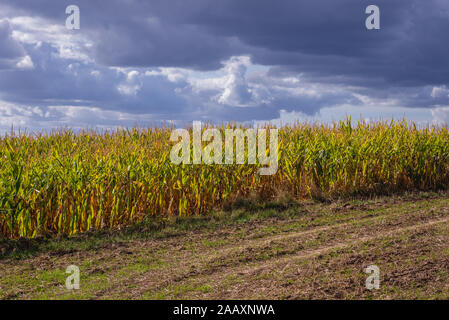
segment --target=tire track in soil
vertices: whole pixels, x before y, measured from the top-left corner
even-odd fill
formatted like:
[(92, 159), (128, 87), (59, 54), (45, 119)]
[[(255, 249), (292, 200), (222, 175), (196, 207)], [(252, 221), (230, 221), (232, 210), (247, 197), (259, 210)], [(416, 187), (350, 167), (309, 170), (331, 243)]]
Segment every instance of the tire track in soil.
[[(218, 281), (227, 275), (235, 273), (246, 274), (278, 264), (286, 263), (290, 260), (311, 257), (336, 249), (347, 247), (359, 241), (368, 241), (382, 236), (416, 228), (422, 228), (449, 220), (449, 217), (416, 225), (398, 228), (384, 232), (377, 232), (375, 236), (367, 236), (343, 242), (335, 242), (331, 245), (313, 249), (295, 249), (299, 254), (287, 252), (282, 255), (270, 255), (268, 259), (249, 259), (235, 266), (223, 264), (216, 267), (209, 264), (215, 259), (228, 259), (239, 253), (248, 254), (246, 250), (255, 248), (264, 249), (278, 241), (298, 241), (302, 237), (312, 236), (323, 232), (351, 227), (350, 233), (356, 237), (361, 233), (369, 231), (369, 226), (363, 225), (375, 220), (379, 220), (379, 224), (372, 227), (382, 227), (383, 221), (389, 222), (388, 228), (403, 224), (403, 218), (407, 218), (406, 223), (415, 220), (430, 220), (438, 216), (448, 216), (447, 205), (438, 202), (432, 204), (431, 208), (411, 207), (412, 217), (397, 211), (401, 211), (401, 206), (394, 210), (398, 204), (394, 203), (386, 207), (389, 211), (383, 212), (370, 212), (378, 208), (360, 208), (360, 213), (347, 219), (335, 219), (334, 224), (310, 225), (300, 231), (283, 231), (265, 236), (258, 234), (254, 237), (250, 234), (241, 239), (233, 238), (233, 243), (229, 243), (213, 248), (206, 248), (199, 243), (204, 238), (201, 233), (189, 234), (180, 237), (173, 243), (165, 243), (172, 252), (168, 252), (167, 263), (176, 269), (152, 271), (138, 275), (134, 274), (113, 283), (110, 287), (96, 292), (94, 297), (99, 298), (120, 294), (126, 296), (139, 297), (144, 292), (154, 292), (171, 284), (178, 284), (188, 279), (195, 280), (205, 278), (213, 278), (219, 273)], [(150, 248), (157, 248), (162, 240), (152, 239), (123, 244), (113, 248), (107, 248), (99, 257), (92, 253), (93, 261), (103, 261), (119, 257), (120, 262), (108, 265), (108, 272), (118, 269), (126, 263), (128, 252), (134, 252), (139, 256)], [(191, 251), (185, 250), (182, 244), (189, 240), (200, 244), (200, 257)], [(206, 235), (208, 240), (221, 239), (222, 233), (214, 233)], [(436, 215), (418, 214), (429, 209), (432, 210), (444, 210)], [(78, 251), (69, 253), (63, 258), (82, 256), (82, 252)], [(52, 267), (58, 266), (62, 262), (58, 259), (50, 263)], [(125, 286), (134, 284), (138, 286), (135, 290), (131, 290)], [(281, 221), (273, 221), (281, 226), (288, 222)], [(40, 262), (41, 257), (36, 257), (29, 260)], [(111, 282), (115, 281), (113, 273), (110, 277)], [(313, 220), (303, 222), (313, 224)], [(126, 256), (121, 250), (126, 249)], [(1, 264), (9, 264), (6, 260)], [(248, 232), (255, 230), (251, 228)], [(426, 200), (416, 202), (426, 202)]]
[[(449, 222), (449, 217), (430, 221), (405, 227), (401, 227), (377, 233), (373, 235), (359, 237), (352, 241), (339, 242), (326, 246), (314, 249), (307, 249), (297, 254), (288, 254), (280, 258), (277, 256), (273, 256), (266, 260), (259, 262), (246, 264), (228, 268), (224, 268), (211, 269), (209, 274), (192, 274), (183, 276), (178, 279), (172, 279), (171, 282), (180, 283), (187, 279), (193, 282), (205, 283), (219, 285), (225, 279), (233, 275), (247, 275), (257, 273), (264, 269), (273, 268), (278, 265), (288, 264), (291, 261), (312, 258), (326, 253), (331, 251), (344, 249), (358, 243), (371, 241), (377, 239), (415, 230), (425, 229), (445, 222)], [(149, 291), (156, 292), (167, 285), (162, 285), (155, 288), (145, 290), (138, 290), (141, 292)], [(344, 223), (334, 227), (342, 226), (349, 223)], [(326, 230), (332, 229), (332, 226), (329, 226)], [(308, 233), (313, 233), (312, 230), (308, 230)], [(139, 281), (141, 284), (145, 281)], [(212, 289), (211, 292), (217, 292)], [(277, 237), (281, 240), (281, 237)], [(203, 279), (203, 281), (198, 280)]]
[[(225, 260), (232, 253), (241, 253), (259, 247), (267, 247), (276, 241), (287, 241), (316, 234), (322, 232), (339, 229), (350, 226), (355, 222), (361, 224), (365, 224), (371, 221), (386, 218), (389, 220), (402, 218), (405, 214), (394, 214), (387, 212), (388, 213), (373, 216), (371, 215), (365, 215), (361, 219), (355, 218), (346, 222), (317, 227), (307, 230), (297, 232), (293, 232), (248, 240), (243, 244), (239, 245), (231, 244), (225, 246), (224, 250), (208, 249), (214, 253), (204, 252), (200, 254), (205, 257), (191, 256), (188, 252), (182, 255), (175, 254), (170, 258), (178, 260), (173, 262), (177, 267), (177, 275), (173, 275), (173, 272), (163, 272), (158, 274), (148, 273), (128, 280), (136, 285), (137, 289), (132, 292), (121, 292), (126, 295), (137, 296), (143, 292), (154, 292), (168, 286), (173, 283), (179, 283), (187, 279), (194, 279), (204, 276), (210, 276), (223, 270), (225, 272), (229, 266), (225, 265), (211, 266), (211, 263), (218, 259)], [(121, 285), (117, 284), (101, 292), (96, 293), (99, 298), (120, 287)], [(291, 253), (285, 253), (285, 258), (279, 258), (279, 255), (272, 255), (269, 260), (277, 259), (277, 261), (282, 261), (292, 255)], [(360, 241), (365, 238), (360, 238), (356, 229), (352, 232), (354, 237), (358, 237), (355, 241)], [(340, 242), (328, 247), (315, 250), (331, 250), (333, 246), (341, 245)], [(236, 268), (245, 266), (258, 259), (250, 260), (239, 266), (230, 268)], [(416, 218), (427, 220), (432, 217), (417, 215)], [(400, 228), (388, 232), (397, 232), (401, 230)], [(416, 225), (405, 227), (406, 228), (414, 228), (418, 226)], [(347, 239), (344, 243), (352, 244), (354, 241), (350, 242)], [(444, 215), (446, 216), (448, 212), (444, 207)], [(311, 252), (308, 248), (302, 252)], [(381, 236), (377, 230), (377, 237)], [(366, 226), (359, 227), (366, 229)], [(262, 263), (267, 261), (263, 259)], [(422, 210), (417, 210), (418, 213)]]
[[(272, 242), (289, 240), (328, 231), (334, 229), (343, 228), (351, 225), (355, 221), (364, 223), (384, 217), (392, 217), (390, 212), (384, 214), (373, 216), (369, 214), (357, 219), (350, 219), (352, 222), (345, 222), (329, 225), (312, 227), (309, 229), (279, 234), (270, 236), (253, 238), (246, 240), (244, 244), (237, 245), (234, 243), (224, 245), (215, 255), (209, 256), (207, 260), (204, 264), (208, 266), (213, 261), (226, 258), (231, 254), (240, 252), (257, 247), (269, 246)], [(208, 271), (207, 266), (204, 270), (186, 271), (192, 269), (197, 261), (192, 259), (197, 257), (192, 252), (187, 252), (183, 255), (174, 255), (170, 257), (182, 262), (191, 261), (190, 267), (185, 267), (185, 272), (180, 275), (173, 277), (172, 275), (165, 273), (157, 275), (157, 279), (153, 276), (150, 282), (147, 275), (137, 279), (128, 279), (135, 284), (147, 287), (149, 283), (154, 283), (156, 288), (162, 287), (172, 282), (179, 282), (187, 278), (201, 275), (203, 273)], [(122, 286), (118, 283), (102, 291), (97, 293), (96, 297), (100, 298), (112, 289), (116, 289)], [(214, 269), (208, 269), (212, 272), (226, 267), (227, 265), (219, 266)], [(177, 265), (181, 267), (180, 263)]]

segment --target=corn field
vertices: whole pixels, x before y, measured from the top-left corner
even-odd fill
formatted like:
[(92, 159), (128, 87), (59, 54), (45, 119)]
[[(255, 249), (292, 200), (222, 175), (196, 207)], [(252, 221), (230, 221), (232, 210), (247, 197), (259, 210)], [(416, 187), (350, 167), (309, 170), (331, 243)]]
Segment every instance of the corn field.
[[(2, 136), (0, 143), (0, 234), (8, 238), (31, 237), (46, 234), (74, 234), (93, 229), (115, 228), (134, 223), (149, 217), (206, 215), (213, 209), (251, 193), (258, 193), (263, 199), (272, 197), (281, 190), (297, 198), (311, 198), (321, 196), (334, 197), (379, 194), (408, 190), (425, 190), (445, 188), (449, 185), (449, 133), (447, 127), (421, 128), (405, 121), (369, 123), (361, 121), (354, 125), (348, 120), (328, 125), (318, 124), (297, 124), (279, 128), (279, 170), (271, 176), (257, 175), (259, 164), (205, 165), (173, 165), (170, 160), (170, 149), (175, 144), (169, 141), (172, 128), (163, 126), (145, 129), (122, 129), (101, 133), (93, 131), (76, 132), (69, 130), (61, 130), (39, 135), (23, 134)], [(234, 123), (217, 128), (221, 130), (235, 127)]]

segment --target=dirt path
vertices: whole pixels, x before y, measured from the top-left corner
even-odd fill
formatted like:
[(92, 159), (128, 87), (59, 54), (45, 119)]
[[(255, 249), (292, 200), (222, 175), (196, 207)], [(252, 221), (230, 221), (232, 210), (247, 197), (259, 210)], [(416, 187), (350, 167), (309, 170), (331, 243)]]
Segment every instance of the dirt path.
[[(200, 278), (200, 282), (219, 283), (223, 283), (225, 279), (231, 277), (232, 275), (247, 276), (251, 274), (254, 275), (260, 274), (262, 271), (267, 270), (284, 269), (292, 263), (295, 263), (299, 260), (309, 259), (334, 251), (338, 251), (353, 246), (358, 243), (367, 242), (396, 235), (403, 233), (412, 231), (416, 234), (416, 231), (430, 228), (438, 224), (449, 222), (449, 218), (445, 218), (407, 227), (402, 227), (382, 232), (378, 232), (371, 236), (365, 236), (345, 242), (338, 242), (334, 244), (307, 250), (300, 251), (299, 253), (288, 255), (281, 258), (275, 258), (242, 267), (240, 266), (228, 269), (223, 272), (215, 272), (207, 278)], [(294, 235), (288, 235), (284, 238), (288, 238)], [(277, 239), (282, 240), (282, 237), (277, 237)], [(311, 229), (308, 233), (312, 233)], [(199, 280), (197, 279), (189, 279), (192, 280)]]
[[(173, 298), (204, 299), (239, 299), (366, 298), (449, 298), (449, 226), (449, 194), (442, 194), (428, 198), (386, 198), (350, 204), (312, 205), (289, 209), (299, 212), (286, 218), (253, 219), (216, 229), (201, 229), (184, 232), (177, 236), (125, 240), (102, 246), (95, 250), (59, 250), (20, 260), (8, 259), (0, 260), (0, 298), (74, 298), (93, 299), (128, 298), (169, 299)], [(81, 290), (69, 291), (65, 288), (65, 268), (71, 264), (79, 266), (81, 273)], [(381, 271), (381, 289), (368, 291), (365, 286), (366, 274), (363, 269), (374, 263)]]

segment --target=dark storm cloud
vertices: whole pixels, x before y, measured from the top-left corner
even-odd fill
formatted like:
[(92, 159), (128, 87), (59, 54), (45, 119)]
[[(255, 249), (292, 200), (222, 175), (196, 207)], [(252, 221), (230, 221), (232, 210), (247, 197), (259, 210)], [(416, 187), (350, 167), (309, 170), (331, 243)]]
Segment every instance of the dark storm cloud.
[[(361, 76), (381, 78), (385, 83), (395, 83), (401, 85), (416, 85), (449, 83), (449, 47), (446, 34), (449, 29), (449, 7), (444, 1), (398, 0), (338, 0), (285, 0), (281, 1), (269, 0), (225, 0), (221, 1), (195, 0), (105, 1), (75, 1), (82, 11), (82, 31), (94, 40), (96, 58), (100, 63), (118, 66), (168, 66), (204, 69), (218, 69), (221, 61), (233, 55), (251, 54), (255, 63), (284, 66), (289, 69), (316, 75), (346, 75), (356, 78)], [(54, 20), (64, 19), (64, 7), (74, 1), (38, 1), (26, 0), (9, 4), (13, 7)], [(381, 30), (369, 31), (365, 29), (365, 7), (374, 3), (381, 8)]]
[[(449, 45), (446, 37), (449, 27), (449, 3), (444, 0), (246, 0), (113, 0), (109, 1), (89, 0), (66, 1), (42, 0), (4, 0), (9, 18), (16, 16), (40, 17), (57, 25), (63, 25), (66, 17), (65, 8), (72, 3), (81, 8), (81, 30), (65, 31), (83, 37), (93, 43), (87, 54), (95, 62), (83, 63), (55, 58), (49, 45), (26, 48), (36, 68), (28, 70), (11, 70), (0, 73), (0, 96), (7, 101), (43, 105), (51, 101), (63, 104), (97, 106), (104, 109), (125, 110), (136, 113), (146, 112), (158, 115), (162, 118), (203, 117), (234, 120), (269, 119), (279, 117), (279, 110), (296, 111), (313, 114), (322, 108), (344, 103), (363, 104), (346, 89), (318, 96), (282, 95), (283, 91), (268, 88), (271, 100), (246, 107), (203, 102), (202, 96), (187, 97), (174, 92), (178, 89), (184, 93), (189, 92), (189, 83), (185, 80), (174, 84), (163, 77), (142, 77), (144, 70), (132, 80), (127, 79), (126, 73), (118, 73), (108, 68), (112, 66), (130, 68), (175, 67), (199, 70), (217, 70), (232, 56), (249, 55), (253, 63), (272, 67), (268, 75), (272, 81), (275, 77), (299, 76), (310, 82), (351, 87), (354, 93), (381, 99), (397, 99), (402, 106), (425, 107), (449, 104), (449, 95), (445, 90), (449, 83)], [(381, 29), (368, 31), (365, 27), (365, 8), (372, 4), (379, 5), (381, 12)], [(3, 56), (25, 55), (22, 48), (10, 41), (0, 49), (0, 70)], [(11, 31), (0, 23), (0, 44), (4, 43)], [(434, 85), (442, 87), (440, 94), (432, 94)], [(99, 70), (102, 78), (92, 77), (92, 70)]]
[[(290, 71), (306, 72), (313, 76), (345, 75), (351, 78), (379, 78), (387, 85), (391, 83), (408, 86), (449, 83), (449, 45), (447, 34), (449, 27), (449, 3), (441, 1), (399, 0), (377, 1), (330, 0), (326, 1), (248, 1), (219, 1), (203, 10), (187, 12), (179, 17), (171, 15), (166, 10), (164, 15), (174, 23), (178, 21), (203, 26), (205, 30), (220, 36), (236, 36), (245, 44), (253, 47), (251, 52), (255, 63), (283, 66)], [(365, 8), (374, 2), (381, 8), (381, 29), (373, 31), (366, 30), (364, 21), (366, 17)]]
[(9, 23), (6, 21), (0, 21), (0, 69), (8, 69), (14, 66), (19, 60), (18, 60), (26, 54), (22, 46), (16, 41), (12, 38), (11, 33), (12, 32)]

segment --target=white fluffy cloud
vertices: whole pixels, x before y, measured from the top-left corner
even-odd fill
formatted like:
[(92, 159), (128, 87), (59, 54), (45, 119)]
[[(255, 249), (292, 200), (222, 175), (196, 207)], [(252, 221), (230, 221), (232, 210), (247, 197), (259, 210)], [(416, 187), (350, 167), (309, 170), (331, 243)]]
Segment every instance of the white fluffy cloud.
[(431, 110), (431, 111), (433, 118), (433, 122), (436, 124), (441, 125), (445, 125), (443, 124), (449, 125), (449, 106), (446, 106), (442, 107), (438, 107)]
[(445, 86), (440, 86), (436, 87), (433, 87), (432, 89), (431, 96), (432, 98), (449, 97), (449, 89)]
[(38, 48), (44, 43), (50, 44), (56, 49), (58, 57), (62, 59), (72, 59), (87, 62), (93, 62), (91, 50), (93, 43), (84, 33), (66, 29), (65, 25), (61, 24), (57, 24), (40, 17), (22, 16), (19, 16), (6, 19), (12, 27), (12, 38), (21, 43), (27, 45), (32, 45)]
[(224, 69), (227, 75), (226, 74), (224, 85), (224, 89), (222, 93), (218, 98), (218, 102), (227, 105), (241, 106), (245, 106), (251, 103), (253, 98), (251, 89), (248, 84), (246, 77), (247, 68), (251, 63), (249, 57), (242, 56), (240, 57), (233, 57), (228, 61), (226, 63)]
[(19, 61), (16, 65), (19, 69), (30, 69), (34, 68), (34, 66), (33, 61), (32, 61), (30, 56), (28, 55), (27, 55)]
[(142, 114), (138, 115), (120, 111), (103, 110), (97, 107), (75, 106), (54, 106), (42, 108), (37, 106), (31, 107), (25, 107), (12, 104), (4, 101), (0, 101), (0, 134), (7, 133), (13, 128), (16, 131), (37, 132), (45, 128), (49, 130), (68, 127), (76, 129), (90, 128), (97, 129), (112, 129), (118, 127), (128, 127), (138, 125), (146, 126), (159, 120), (150, 114)]
[[(449, 85), (445, 67), (441, 65), (447, 49), (438, 39), (444, 32), (430, 39), (421, 29), (409, 24), (409, 37), (395, 39), (400, 33), (360, 34), (352, 25), (356, 19), (352, 16), (353, 4), (345, 0), (338, 5), (343, 10), (341, 16), (332, 15), (335, 2), (327, 0), (327, 6), (309, 4), (296, 14), (297, 1), (287, 1), (283, 6), (273, 1), (262, 5), (257, 1), (249, 1), (243, 8), (240, 2), (224, 2), (211, 7), (204, 1), (176, 1), (168, 6), (165, 1), (130, 2), (125, 6), (121, 0), (111, 0), (107, 7), (91, 1), (81, 0), (82, 30), (69, 30), (65, 28), (64, 4), (49, 6), (50, 0), (43, 0), (47, 5), (37, 4), (31, 0), (20, 3), (8, 0), (9, 6), (0, 3), (0, 128), (6, 128), (12, 124), (23, 127), (40, 128), (63, 126), (125, 126), (141, 121), (169, 120), (178, 121), (204, 120), (215, 121), (228, 120), (243, 121), (262, 120), (287, 121), (316, 119), (327, 121), (350, 114), (370, 118), (378, 116), (408, 116), (410, 120), (448, 122)], [(439, 7), (448, 7), (443, 0), (430, 0), (429, 13), (437, 13)], [(423, 56), (414, 50), (423, 38), (426, 52), (435, 52), (435, 56)], [(402, 31), (403, 22), (400, 18), (396, 23), (384, 26)], [(390, 4), (390, 14), (402, 12), (401, 6)], [(435, 15), (433, 20), (443, 27), (447, 21)], [(321, 7), (330, 9), (323, 16), (315, 15)], [(411, 0), (417, 8), (423, 6), (416, 0)], [(414, 70), (417, 58), (421, 72)], [(394, 39), (396, 46), (383, 46), (388, 43)], [(405, 56), (400, 62), (394, 57)], [(333, 22), (337, 28), (328, 28)], [(423, 22), (423, 31), (429, 27)], [(335, 21), (326, 21), (330, 16)]]
[(142, 83), (140, 79), (139, 78), (140, 74), (137, 70), (133, 70), (126, 73), (126, 77), (125, 81), (119, 84), (117, 88), (118, 91), (123, 95), (136, 95), (138, 91), (142, 88)]
[(10, 25), (8, 21), (0, 18), (0, 70), (5, 69), (9, 69), (22, 66), (27, 64), (26, 59), (30, 60), (30, 56), (25, 56), (25, 51), (23, 47), (20, 42), (15, 40), (12, 35), (12, 30)]

